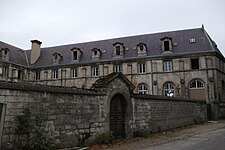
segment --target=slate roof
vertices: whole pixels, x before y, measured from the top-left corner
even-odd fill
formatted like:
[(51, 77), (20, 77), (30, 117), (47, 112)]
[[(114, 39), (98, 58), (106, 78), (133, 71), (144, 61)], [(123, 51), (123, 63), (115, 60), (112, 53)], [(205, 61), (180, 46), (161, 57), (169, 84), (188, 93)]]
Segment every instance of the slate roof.
[(0, 58), (1, 60), (2, 50), (2, 49), (7, 48), (9, 49), (9, 62), (15, 64), (27, 67), (27, 63), (26, 58), (25, 51), (20, 48), (13, 46), (9, 44), (5, 43), (1, 41), (0, 42)]
[[(86, 63), (93, 62), (91, 59), (92, 53), (92, 49), (97, 48), (101, 50), (102, 54), (100, 61), (115, 60), (113, 57), (113, 44), (117, 42), (123, 43), (125, 49), (123, 58), (115, 58), (118, 59), (132, 59), (137, 58), (138, 54), (137, 53), (137, 49), (132, 49), (140, 43), (145, 43), (147, 47), (147, 57), (158, 57), (164, 55), (161, 50), (162, 44), (161, 39), (165, 37), (172, 38), (173, 45), (173, 51), (172, 55), (179, 55), (192, 53), (213, 52), (217, 51), (221, 54), (215, 46), (215, 42), (211, 40), (211, 39), (203, 28), (197, 28), (195, 29), (191, 29), (174, 31), (157, 33), (141, 35), (125, 37), (97, 41), (81, 43), (65, 45), (52, 47), (41, 48), (41, 55), (38, 60), (35, 64), (31, 65), (32, 68), (38, 68), (56, 66), (53, 63), (53, 54), (57, 53), (61, 54), (62, 58), (60, 61), (59, 65), (63, 65), (76, 64), (76, 62), (71, 62), (71, 49), (76, 48), (80, 48), (83, 53), (79, 63)], [(26, 64), (25, 58), (23, 54), (18, 53), (17, 49), (9, 44), (11, 50), (11, 47), (16, 53), (13, 58), (16, 63)], [(30, 57), (31, 49), (26, 51), (28, 59), (30, 63)], [(196, 43), (190, 43), (190, 38), (195, 38)], [(15, 58), (15, 56), (19, 56), (19, 58)]]

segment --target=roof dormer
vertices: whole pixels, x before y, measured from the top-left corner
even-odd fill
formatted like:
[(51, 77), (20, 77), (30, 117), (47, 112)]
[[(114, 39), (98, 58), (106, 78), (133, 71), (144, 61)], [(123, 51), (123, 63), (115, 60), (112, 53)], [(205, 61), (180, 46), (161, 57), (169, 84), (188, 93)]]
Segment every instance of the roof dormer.
[(9, 61), (9, 49), (7, 48), (2, 48), (2, 60), (7, 61)]
[(147, 52), (147, 45), (144, 43), (140, 43), (137, 45), (138, 55), (139, 56), (146, 56)]
[(80, 61), (81, 57), (83, 53), (80, 49), (81, 48), (75, 48), (77, 47), (71, 49), (71, 61)]
[(60, 54), (56, 52), (53, 54), (53, 64), (59, 64), (59, 63), (62, 58), (61, 54)]
[(172, 44), (172, 38), (168, 37), (165, 37), (161, 39), (162, 43), (162, 51), (171, 51), (173, 49)]
[(113, 44), (114, 48), (114, 51), (113, 56), (116, 57), (123, 57), (124, 53), (124, 47), (123, 43), (121, 43), (117, 42)]
[(96, 48), (95, 48), (93, 49), (92, 50), (92, 60), (99, 60), (101, 56), (101, 50)]

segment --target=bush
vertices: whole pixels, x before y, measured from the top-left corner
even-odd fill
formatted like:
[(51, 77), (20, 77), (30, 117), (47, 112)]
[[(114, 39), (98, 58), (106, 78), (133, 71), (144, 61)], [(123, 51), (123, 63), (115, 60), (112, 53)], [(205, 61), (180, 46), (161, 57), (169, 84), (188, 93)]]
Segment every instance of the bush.
[(112, 131), (107, 131), (109, 132), (105, 132), (97, 135), (96, 138), (96, 143), (99, 144), (113, 144), (115, 141), (115, 136), (114, 136)]
[(133, 137), (142, 137), (146, 138), (150, 136), (152, 134), (150, 133), (152, 132), (148, 131), (142, 129), (142, 130), (135, 131), (133, 135)]

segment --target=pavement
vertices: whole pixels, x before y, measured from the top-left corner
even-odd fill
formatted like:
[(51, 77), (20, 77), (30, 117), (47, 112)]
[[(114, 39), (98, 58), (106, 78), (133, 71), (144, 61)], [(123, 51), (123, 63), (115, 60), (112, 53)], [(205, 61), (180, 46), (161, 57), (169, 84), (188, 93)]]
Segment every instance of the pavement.
[[(154, 134), (148, 138), (144, 138), (125, 140), (127, 141), (118, 142), (117, 144), (98, 147), (96, 148), (98, 149), (111, 150), (197, 150), (225, 150), (225, 120), (220, 120), (218, 121), (211, 121), (198, 125), (193, 125), (168, 131), (166, 132), (158, 133)], [(90, 148), (93, 150), (95, 149)]]

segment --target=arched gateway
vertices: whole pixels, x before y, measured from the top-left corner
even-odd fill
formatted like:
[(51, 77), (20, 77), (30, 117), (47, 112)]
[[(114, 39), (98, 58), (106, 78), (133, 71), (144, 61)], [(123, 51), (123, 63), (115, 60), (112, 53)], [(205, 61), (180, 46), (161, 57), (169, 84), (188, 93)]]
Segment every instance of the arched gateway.
[(110, 131), (112, 131), (115, 137), (118, 138), (124, 138), (125, 136), (125, 122), (126, 108), (126, 104), (125, 100), (123, 96), (119, 94), (115, 94), (117, 95), (114, 95), (110, 103)]

